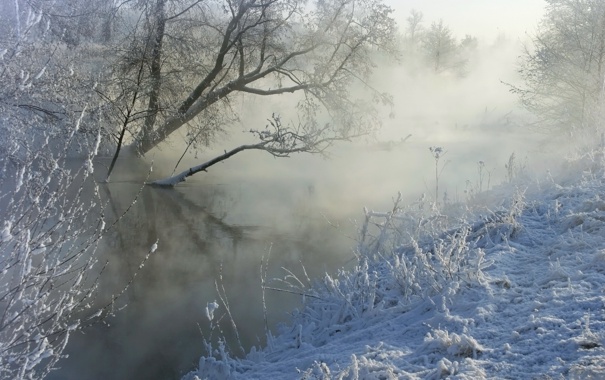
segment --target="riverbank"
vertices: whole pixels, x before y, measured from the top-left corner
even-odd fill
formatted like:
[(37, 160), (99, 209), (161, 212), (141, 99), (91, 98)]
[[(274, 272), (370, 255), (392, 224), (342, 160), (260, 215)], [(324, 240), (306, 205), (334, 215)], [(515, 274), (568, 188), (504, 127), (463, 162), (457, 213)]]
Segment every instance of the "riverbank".
[[(436, 379), (454, 377), (460, 379), (551, 378), (599, 378), (605, 376), (605, 325), (603, 285), (605, 281), (605, 184), (602, 155), (598, 152), (567, 162), (559, 174), (539, 180), (519, 180), (478, 195), (471, 210), (459, 208), (422, 214), (414, 210), (420, 205), (395, 210), (394, 214), (372, 214), (374, 218), (391, 220), (363, 241), (357, 267), (329, 276), (311, 286), (294, 286), (289, 290), (304, 293), (302, 306), (276, 336), (270, 336), (266, 347), (253, 349), (242, 359), (233, 358), (223, 346), (215, 346), (211, 354), (200, 359), (198, 368), (183, 379), (361, 379), (375, 378)], [(407, 228), (415, 221), (418, 228), (411, 234)], [(219, 315), (221, 304), (214, 314)]]

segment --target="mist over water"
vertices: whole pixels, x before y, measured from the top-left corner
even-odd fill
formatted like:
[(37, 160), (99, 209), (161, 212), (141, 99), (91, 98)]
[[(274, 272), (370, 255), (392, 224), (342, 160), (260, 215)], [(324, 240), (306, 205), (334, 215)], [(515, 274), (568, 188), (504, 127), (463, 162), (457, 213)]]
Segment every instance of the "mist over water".
[[(392, 200), (400, 190), (409, 203), (425, 194), (430, 200), (434, 186), (434, 161), (428, 149), (430, 140), (410, 140), (387, 148), (377, 143), (361, 143), (336, 146), (329, 160), (316, 156), (295, 156), (289, 159), (276, 159), (261, 152), (246, 152), (172, 189), (144, 187), (134, 206), (119, 223), (117, 230), (103, 239), (99, 259), (110, 263), (102, 278), (99, 305), (104, 305), (129, 282), (156, 238), (159, 246), (116, 306), (116, 316), (72, 336), (68, 348), (70, 358), (61, 362), (63, 369), (51, 374), (51, 379), (86, 379), (178, 378), (196, 365), (200, 355), (204, 354), (203, 338), (216, 341), (219, 331), (210, 332), (205, 310), (207, 303), (215, 300), (221, 304), (215, 315), (223, 315), (225, 311), (215, 287), (223, 285), (243, 349), (265, 344), (265, 329), (260, 272), (263, 258), (268, 261), (269, 286), (282, 287), (281, 283), (270, 280), (288, 275), (281, 267), (289, 269), (306, 283), (306, 274), (313, 279), (353, 264), (357, 222), (363, 219), (363, 206), (379, 211), (392, 209)], [(445, 158), (450, 161), (442, 171), (441, 188), (449, 193), (450, 201), (465, 201), (465, 180), (477, 181), (477, 158), (494, 164), (492, 186), (504, 180), (504, 164), (512, 147), (522, 155), (520, 142), (505, 134), (499, 140), (472, 133), (459, 135), (459, 140), (442, 141), (448, 150)], [(113, 183), (102, 186), (104, 197), (110, 200), (108, 214), (121, 215), (142, 186), (128, 174), (115, 174)], [(267, 290), (266, 299), (268, 323), (273, 332), (300, 303), (300, 296)], [(228, 316), (223, 316), (219, 326), (234, 354), (242, 355)], [(166, 174), (155, 168), (153, 175)]]
[[(221, 305), (215, 315), (226, 313), (216, 289), (223, 286), (244, 351), (265, 342), (265, 327), (260, 274), (263, 260), (268, 261), (268, 280), (288, 275), (283, 266), (301, 278), (319, 278), (325, 272), (333, 273), (353, 262), (358, 221), (363, 219), (363, 207), (379, 211), (391, 210), (393, 199), (400, 191), (408, 204), (422, 197), (442, 202), (445, 194), (450, 202), (465, 202), (479, 187), (484, 191), (507, 180), (506, 164), (514, 152), (518, 166), (538, 179), (555, 166), (550, 149), (543, 149), (544, 136), (527, 129), (527, 114), (518, 107), (516, 99), (501, 82), (516, 82), (515, 63), (520, 47), (518, 41), (511, 40), (481, 47), (469, 64), (467, 77), (461, 78), (407, 69), (392, 62), (382, 62), (372, 85), (393, 95), (393, 107), (384, 107), (384, 127), (375, 135), (349, 143), (336, 144), (329, 152), (329, 158), (301, 154), (279, 160), (264, 152), (245, 151), (172, 189), (143, 188), (134, 206), (102, 242), (99, 261), (110, 260), (102, 279), (98, 305), (103, 305), (130, 281), (152, 244), (158, 239), (158, 247), (117, 305), (116, 316), (72, 336), (67, 350), (71, 357), (61, 362), (62, 369), (50, 374), (51, 379), (85, 379), (178, 378), (196, 365), (200, 355), (204, 354), (203, 339), (217, 340), (219, 330), (210, 331), (205, 312), (206, 303), (216, 301)], [(280, 97), (270, 101), (241, 98), (241, 123), (232, 127), (233, 135), (197, 156), (186, 155), (178, 170), (200, 163), (242, 143), (250, 142), (252, 136), (242, 131), (263, 127), (273, 112), (279, 113), (286, 122), (294, 116), (295, 99)], [(150, 162), (121, 160), (110, 184), (102, 185), (103, 197), (108, 200), (110, 219), (124, 212), (138, 192)], [(268, 327), (274, 330), (300, 303), (300, 296), (268, 290), (266, 303)], [(147, 157), (154, 160), (152, 179), (169, 175), (182, 152), (176, 141)], [(218, 324), (234, 354), (242, 353), (227, 315)], [(442, 147), (446, 152), (438, 164), (440, 194), (435, 195), (435, 161), (428, 147)], [(559, 157), (572, 148), (567, 146), (558, 149)], [(484, 178), (480, 180), (479, 163), (483, 162)]]
[[(352, 242), (337, 229), (330, 227), (313, 201), (315, 191), (312, 184), (303, 180), (284, 182), (266, 177), (257, 181), (247, 177), (222, 179), (214, 175), (209, 175), (202, 181), (193, 180), (175, 189), (143, 188), (135, 204), (119, 223), (116, 230), (105, 237), (99, 251), (99, 262), (110, 261), (102, 277), (97, 307), (104, 305), (129, 282), (153, 243), (157, 238), (159, 247), (140, 271), (136, 279), (117, 303), (115, 316), (73, 335), (67, 350), (70, 357), (62, 362), (62, 369), (50, 374), (53, 379), (93, 379), (178, 378), (196, 365), (200, 356), (204, 353), (203, 338), (216, 342), (220, 331), (211, 332), (205, 313), (206, 304), (216, 300), (221, 304), (216, 314), (221, 332), (235, 355), (241, 355), (239, 344), (247, 351), (253, 346), (259, 346), (265, 342), (265, 328), (260, 273), (263, 256), (268, 266), (268, 279), (287, 275), (281, 267), (288, 268), (306, 282), (302, 265), (310, 277), (317, 278), (324, 272), (343, 266), (352, 259)], [(114, 183), (102, 187), (103, 197), (110, 201), (107, 211), (109, 221), (122, 214), (140, 189), (140, 183), (122, 180), (129, 177), (117, 173)], [(268, 290), (266, 297), (268, 327), (274, 329), (300, 302), (300, 296)], [(238, 341), (216, 290), (217, 285), (223, 289), (240, 336)]]

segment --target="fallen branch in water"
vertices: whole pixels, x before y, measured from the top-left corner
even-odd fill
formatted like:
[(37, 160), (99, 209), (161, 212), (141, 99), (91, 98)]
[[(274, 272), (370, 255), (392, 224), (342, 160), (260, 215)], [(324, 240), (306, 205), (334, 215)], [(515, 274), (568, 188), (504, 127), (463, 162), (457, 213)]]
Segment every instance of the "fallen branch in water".
[(241, 145), (202, 164), (192, 167), (173, 176), (146, 183), (149, 185), (155, 186), (172, 187), (186, 180), (186, 178), (202, 171), (206, 171), (210, 167), (231, 157), (236, 154), (246, 150), (262, 150), (267, 152), (276, 157), (288, 157), (293, 153), (300, 153), (323, 154), (326, 149), (335, 141), (347, 141), (356, 136), (338, 135), (331, 134), (327, 136), (325, 135), (334, 130), (327, 124), (322, 128), (318, 128), (299, 125), (295, 128), (283, 126), (279, 117), (274, 114), (265, 129), (261, 131), (253, 130), (249, 132), (259, 137), (260, 143)]

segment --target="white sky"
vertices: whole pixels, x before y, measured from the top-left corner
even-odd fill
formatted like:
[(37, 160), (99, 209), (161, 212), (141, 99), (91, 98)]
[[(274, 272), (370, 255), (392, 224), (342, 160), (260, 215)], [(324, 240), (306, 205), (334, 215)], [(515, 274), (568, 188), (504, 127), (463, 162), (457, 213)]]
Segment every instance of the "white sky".
[(544, 0), (385, 0), (385, 2), (395, 9), (395, 16), (402, 30), (405, 26), (406, 19), (413, 8), (424, 13), (424, 23), (427, 27), (431, 22), (443, 19), (444, 23), (452, 30), (455, 36), (459, 39), (468, 34), (475, 36), (484, 42), (492, 42), (499, 34), (503, 33), (509, 38), (514, 39), (519, 38), (524, 39), (525, 32), (533, 33), (542, 15), (546, 4)]

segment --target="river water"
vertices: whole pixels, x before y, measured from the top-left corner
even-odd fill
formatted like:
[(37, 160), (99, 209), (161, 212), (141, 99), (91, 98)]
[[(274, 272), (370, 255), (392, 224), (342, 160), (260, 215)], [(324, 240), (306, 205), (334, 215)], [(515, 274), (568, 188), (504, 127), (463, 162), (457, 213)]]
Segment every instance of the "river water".
[[(269, 285), (280, 287), (270, 279), (286, 277), (285, 267), (305, 283), (306, 277), (317, 278), (353, 263), (357, 221), (363, 218), (363, 206), (382, 211), (390, 209), (393, 197), (402, 190), (406, 199), (414, 199), (433, 190), (435, 163), (426, 140), (399, 146), (376, 146), (372, 149), (349, 147), (335, 150), (331, 161), (310, 155), (277, 160), (261, 152), (245, 152), (172, 189), (141, 187), (146, 167), (143, 163), (131, 172), (127, 161), (120, 164), (123, 171), (113, 175), (111, 184), (101, 184), (101, 192), (107, 203), (107, 219), (112, 220), (123, 213), (136, 198), (134, 205), (104, 238), (98, 253), (100, 261), (110, 262), (101, 279), (98, 305), (104, 305), (137, 274), (136, 278), (116, 303), (116, 315), (72, 335), (66, 351), (70, 357), (58, 363), (61, 368), (50, 375), (49, 379), (177, 379), (195, 367), (204, 350), (203, 339), (214, 341), (222, 333), (235, 355), (241, 354), (240, 345), (246, 350), (263, 344), (267, 327), (274, 331), (278, 323), (287, 321), (289, 313), (299, 305), (300, 296), (278, 291), (267, 291), (264, 308), (261, 287), (261, 265), (266, 262)], [(502, 141), (492, 140), (498, 149), (483, 142), (471, 144), (467, 141), (451, 142), (448, 151), (448, 168), (442, 169), (441, 188), (447, 190), (451, 200), (462, 200), (465, 184), (477, 182), (477, 161), (482, 160), (491, 172), (491, 186), (503, 181), (506, 159), (513, 149), (502, 149)], [(218, 325), (221, 331), (211, 330), (205, 311), (207, 304), (215, 300), (220, 305), (214, 316), (223, 318)], [(219, 295), (219, 290), (228, 303), (237, 331), (237, 337)], [(139, 266), (155, 241), (159, 247), (139, 271)], [(166, 169), (156, 168), (151, 175), (155, 177)], [(99, 173), (107, 162), (96, 163)]]
[[(285, 267), (305, 281), (306, 277), (316, 278), (352, 262), (355, 228), (344, 216), (322, 206), (315, 184), (304, 174), (281, 178), (277, 175), (220, 175), (224, 167), (171, 189), (141, 187), (141, 178), (115, 175), (111, 184), (100, 184), (102, 198), (108, 201), (106, 213), (109, 222), (125, 212), (135, 198), (135, 203), (103, 240), (98, 253), (100, 262), (110, 262), (102, 275), (97, 305), (104, 305), (137, 274), (136, 278), (116, 304), (114, 316), (72, 335), (66, 351), (69, 357), (60, 362), (60, 369), (50, 374), (49, 379), (177, 379), (194, 367), (204, 351), (203, 339), (215, 341), (219, 335), (224, 335), (235, 356), (241, 354), (240, 345), (246, 350), (264, 343), (266, 329), (261, 287), (261, 267), (264, 259), (269, 285), (280, 287), (270, 279), (285, 277)], [(284, 292), (266, 291), (267, 327), (274, 330), (300, 302), (299, 296)], [(208, 301), (221, 304), (214, 317), (223, 317), (218, 330), (211, 331), (205, 311)], [(237, 338), (220, 299), (217, 285), (226, 298), (237, 329)], [(139, 271), (139, 266), (156, 239), (159, 247)]]

